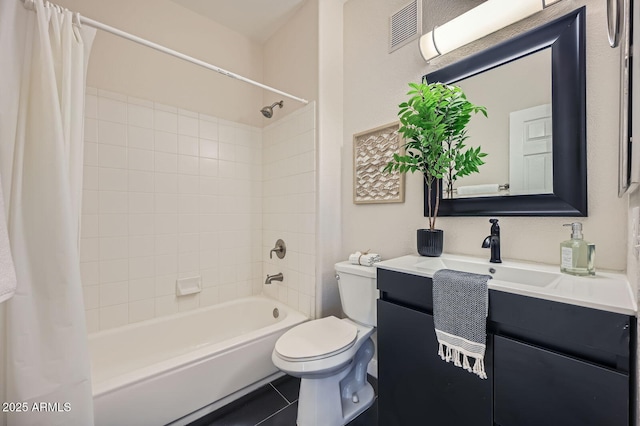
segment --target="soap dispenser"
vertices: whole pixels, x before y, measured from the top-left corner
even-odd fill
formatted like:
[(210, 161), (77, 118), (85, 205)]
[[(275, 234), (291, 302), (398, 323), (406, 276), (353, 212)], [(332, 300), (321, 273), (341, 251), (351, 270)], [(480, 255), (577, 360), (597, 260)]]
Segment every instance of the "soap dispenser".
[(595, 245), (584, 240), (582, 232), (582, 223), (578, 222), (563, 225), (572, 227), (571, 239), (562, 242), (560, 246), (561, 262), (561, 272), (580, 276), (591, 275), (595, 275), (594, 261), (595, 253)]

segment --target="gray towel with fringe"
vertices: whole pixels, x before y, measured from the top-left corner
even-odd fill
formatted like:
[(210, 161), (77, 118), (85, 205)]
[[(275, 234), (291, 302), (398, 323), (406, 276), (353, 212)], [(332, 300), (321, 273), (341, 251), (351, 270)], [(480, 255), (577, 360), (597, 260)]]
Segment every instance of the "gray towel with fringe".
[[(487, 378), (484, 366), (484, 357), (486, 346), (486, 320), (488, 312), (488, 281), (491, 275), (482, 275), (446, 269), (435, 271), (433, 278), (433, 311), (435, 330), (439, 346), (439, 354), (442, 359), (477, 375), (482, 379)], [(474, 362), (472, 367), (470, 357)]]

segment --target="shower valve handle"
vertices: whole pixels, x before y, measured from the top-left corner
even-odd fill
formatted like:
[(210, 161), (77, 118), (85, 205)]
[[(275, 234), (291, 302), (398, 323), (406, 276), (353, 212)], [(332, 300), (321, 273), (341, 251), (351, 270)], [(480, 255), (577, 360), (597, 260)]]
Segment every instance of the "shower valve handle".
[(283, 240), (282, 239), (278, 239), (275, 244), (275, 248), (271, 249), (269, 255), (270, 259), (272, 259), (272, 256), (275, 251), (277, 257), (280, 259), (284, 258), (286, 254), (286, 246)]

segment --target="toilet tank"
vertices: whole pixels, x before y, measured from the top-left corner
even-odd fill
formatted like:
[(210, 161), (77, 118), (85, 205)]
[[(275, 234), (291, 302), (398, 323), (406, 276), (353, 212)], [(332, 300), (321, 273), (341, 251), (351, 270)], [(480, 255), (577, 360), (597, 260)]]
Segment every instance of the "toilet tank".
[(376, 283), (376, 268), (357, 265), (356, 266), (346, 261), (335, 264), (335, 267), (337, 275), (342, 308), (347, 317), (361, 324), (372, 326), (376, 326), (377, 322), (376, 311), (376, 302), (379, 294)]

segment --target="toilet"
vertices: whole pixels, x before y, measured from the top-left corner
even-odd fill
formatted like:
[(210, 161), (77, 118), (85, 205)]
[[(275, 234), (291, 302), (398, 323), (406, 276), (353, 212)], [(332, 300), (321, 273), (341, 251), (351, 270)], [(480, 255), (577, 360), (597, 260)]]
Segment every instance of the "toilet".
[(376, 301), (378, 294), (376, 287), (376, 268), (342, 262), (335, 265), (342, 307), (347, 318), (341, 319), (331, 316), (307, 322), (290, 329), (279, 338), (272, 353), (272, 360), (276, 367), (290, 375), (301, 378), (297, 422), (297, 426), (343, 426), (371, 406), (375, 397), (373, 389), (367, 380), (367, 367), (374, 354), (374, 345), (371, 337), (376, 327)]

